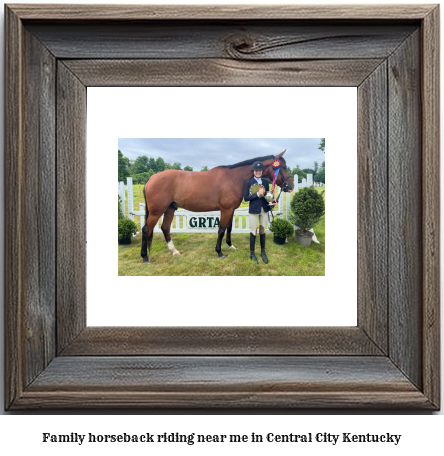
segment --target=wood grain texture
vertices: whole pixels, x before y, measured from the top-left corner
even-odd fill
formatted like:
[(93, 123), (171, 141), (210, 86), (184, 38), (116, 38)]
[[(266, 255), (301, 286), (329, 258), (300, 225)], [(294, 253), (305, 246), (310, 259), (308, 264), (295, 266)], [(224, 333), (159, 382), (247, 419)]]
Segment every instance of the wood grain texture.
[(360, 328), (354, 327), (309, 328), (283, 327), (247, 327), (214, 327), (210, 328), (176, 327), (145, 327), (141, 328), (121, 327), (88, 327), (60, 354), (64, 356), (74, 355), (81, 356), (103, 356), (118, 355), (122, 356), (147, 355), (288, 355), (382, 355), (376, 344)]
[[(438, 218), (437, 212), (438, 126), (437, 9), (433, 6), (352, 7), (212, 8), (103, 7), (14, 5), (6, 8), (7, 119), (6, 124), (7, 185), (17, 186), (7, 208), (6, 407), (13, 409), (40, 408), (118, 407), (331, 408), (439, 408), (439, 303)], [(360, 229), (360, 271), (359, 328), (269, 328), (265, 338), (261, 328), (177, 328), (168, 334), (169, 328), (85, 328), (85, 188), (78, 176), (85, 175), (86, 82), (129, 85), (143, 82), (143, 69), (160, 68), (155, 77), (161, 82), (175, 65), (184, 76), (174, 78), (177, 86), (185, 85), (198, 67), (201, 80), (237, 85), (248, 79), (268, 85), (295, 83), (320, 85), (323, 71), (344, 84), (363, 80), (358, 92), (360, 109), (369, 115), (360, 117), (359, 189), (366, 201), (360, 203), (360, 212), (374, 226)], [(180, 19), (189, 19), (189, 28), (205, 29), (198, 44), (195, 30), (177, 51), (154, 63), (130, 60), (128, 55), (109, 63), (113, 38), (102, 34), (90, 42), (94, 62), (75, 61), (78, 49), (87, 54), (88, 36), (76, 42), (71, 36), (51, 44), (66, 53), (67, 61), (58, 61), (56, 81), (49, 43), (33, 34), (44, 22), (49, 36), (53, 26), (68, 26), (84, 22), (83, 32), (112, 19), (109, 26), (129, 20), (136, 28), (142, 18), (160, 24), (145, 32), (165, 51), (179, 35), (161, 37), (160, 27)], [(56, 204), (49, 205), (57, 231), (55, 274), (39, 269), (50, 265), (51, 245), (40, 239), (30, 257), (35, 270), (24, 261), (35, 233), (26, 238), (28, 227), (40, 233), (47, 225), (41, 212), (30, 205), (27, 177), (38, 199), (37, 208), (48, 201), (47, 191), (40, 185), (50, 168), (55, 159), (54, 175), (46, 176), (57, 185)], [(388, 312), (385, 331), (383, 272), (386, 267), (377, 250), (386, 246), (376, 235), (385, 231), (383, 214), (384, 178), (377, 175), (379, 161), (384, 168), (384, 111), (387, 115), (388, 207)], [(365, 51), (351, 32), (343, 36), (316, 29), (312, 35), (303, 27), (320, 18), (329, 19), (328, 27), (361, 26), (367, 18), (375, 32), (358, 35), (378, 45)], [(51, 143), (51, 84), (55, 84), (57, 149), (44, 151), (47, 131)], [(57, 317), (57, 352), (53, 355), (47, 329), (51, 330)], [(421, 25), (421, 30), (399, 40), (401, 28)], [(204, 21), (224, 21), (220, 29), (210, 32)], [(52, 307), (50, 278), (56, 283), (57, 308)], [(169, 62), (172, 56), (199, 55), (203, 58)], [(377, 188), (369, 182), (366, 172), (376, 174)], [(330, 45), (334, 58), (319, 59)], [(121, 52), (121, 39), (116, 31), (116, 51)], [(386, 92), (388, 110), (379, 108)], [(392, 52), (388, 58), (374, 58), (382, 52)], [(347, 61), (338, 58), (349, 46)], [(110, 40), (100, 54), (100, 40)], [(132, 43), (139, 30), (127, 36)], [(139, 53), (144, 46), (128, 46)], [(431, 177), (430, 183), (420, 182), (423, 177)], [(147, 50), (157, 48), (147, 40)], [(211, 58), (217, 50), (222, 57)], [(386, 33), (394, 25), (392, 37)]]
[(90, 22), (75, 23), (29, 24), (28, 28), (57, 58), (98, 59), (199, 59), (205, 58), (238, 60), (333, 59), (387, 58), (418, 26), (413, 24), (385, 25), (381, 23), (376, 27), (368, 23), (356, 24), (326, 24), (299, 22), (247, 21), (213, 21), (160, 21), (129, 23), (125, 22), (111, 23)]
[(401, 407), (430, 408), (427, 399), (384, 357), (237, 357), (169, 357), (74, 357), (58, 357), (27, 391), (17, 407), (37, 407), (43, 403), (52, 407), (65, 407), (74, 405), (78, 407), (132, 407), (141, 408), (148, 405), (158, 408), (223, 407), (227, 408), (266, 407), (298, 408), (305, 407), (367, 408), (375, 407), (396, 408)]
[(286, 61), (237, 61), (226, 59), (180, 59), (176, 60), (64, 60), (65, 65), (87, 86), (165, 86), (298, 86), (357, 86), (381, 63), (382, 59)]
[(86, 87), (59, 61), (57, 72), (57, 234), (57, 317), (58, 333), (57, 346), (59, 352), (75, 338), (86, 325), (86, 186), (85, 182), (86, 168)]
[(21, 69), (21, 63), (23, 28), (17, 17), (6, 9), (5, 14), (5, 125), (6, 132), (5, 139), (5, 215), (5, 254), (6, 264), (4, 281), (5, 279), (5, 408), (9, 407), (21, 394), (23, 390), (23, 338), (22, 325), (23, 321), (22, 264), (21, 252), (23, 231), (16, 228), (20, 226), (22, 220), (23, 178), (22, 166), (23, 154), (23, 119), (22, 114), (23, 92), (23, 85)]
[(269, 414), (271, 409), (288, 413), (289, 409), (317, 409), (321, 411), (331, 409), (388, 410), (434, 410), (422, 393), (415, 391), (383, 391), (355, 392), (351, 385), (345, 384), (342, 391), (329, 391), (311, 392), (303, 391), (270, 393), (266, 392), (221, 392), (167, 393), (157, 392), (153, 393), (140, 391), (114, 392), (98, 390), (94, 391), (74, 391), (64, 392), (41, 390), (26, 391), (20, 400), (14, 404), (14, 410), (47, 408), (52, 409), (140, 409), (153, 408), (157, 410), (162, 409), (194, 409), (209, 410), (220, 409), (249, 412)]
[(422, 317), (421, 313), (423, 289), (422, 264), (423, 233), (422, 226), (422, 183), (421, 132), (421, 101), (420, 34), (418, 30), (388, 59), (389, 133), (389, 212), (389, 269), (390, 273), (389, 288), (389, 356), (411, 381), (421, 388), (422, 382)]
[[(73, 391), (83, 388), (90, 390), (96, 388), (115, 390), (128, 386), (133, 390), (179, 392), (227, 390), (227, 386), (231, 385), (230, 392), (253, 390), (262, 391), (292, 391), (306, 383), (305, 389), (313, 392), (327, 389), (331, 391), (339, 390), (346, 384), (353, 384), (356, 391), (382, 391), (397, 390), (406, 392), (416, 390), (407, 379), (384, 357), (308, 357), (227, 357), (197, 356), (177, 357), (173, 356), (139, 357), (81, 357), (58, 357), (51, 365), (33, 384), (33, 391), (56, 387), (60, 390)], [(385, 368), (381, 376), (381, 365)], [(100, 375), (104, 371), (108, 375)], [(109, 383), (110, 376), (113, 381)]]
[(439, 111), (440, 99), (440, 90), (439, 53), (440, 49), (439, 32), (439, 5), (423, 21), (421, 41), (422, 45), (422, 53), (425, 57), (422, 68), (422, 79), (423, 83), (421, 92), (423, 113), (422, 122), (423, 135), (422, 140), (422, 173), (423, 185), (422, 189), (423, 209), (423, 280), (425, 285), (423, 289), (423, 320), (422, 324), (424, 353), (422, 361), (424, 366), (423, 387), (430, 400), (437, 405), (440, 403), (440, 382), (439, 378), (440, 366), (440, 334), (439, 330), (440, 314), (440, 182), (439, 174), (440, 166), (440, 139), (439, 135), (440, 115)]
[(384, 354), (388, 353), (387, 327), (388, 321), (387, 279), (389, 275), (388, 264), (388, 171), (387, 148), (388, 135), (387, 65), (385, 60), (358, 88), (358, 304), (358, 325), (380, 348)]
[(20, 228), (23, 232), (22, 254), (23, 258), (23, 273), (26, 278), (23, 289), (25, 306), (22, 308), (25, 315), (24, 333), (26, 373), (24, 379), (25, 384), (30, 384), (55, 355), (55, 328), (56, 324), (55, 313), (55, 235), (56, 231), (55, 220), (55, 163), (56, 129), (55, 59), (34, 37), (25, 31), (24, 56), (24, 70), (28, 76), (24, 81), (24, 131), (23, 180), (26, 184), (23, 190), (22, 218)]
[(204, 6), (178, 5), (152, 5), (148, 6), (138, 5), (87, 5), (40, 5), (12, 4), (7, 6), (23, 20), (61, 20), (65, 21), (80, 20), (182, 20), (220, 20), (269, 19), (286, 20), (290, 19), (315, 20), (421, 20), (428, 14), (435, 5), (376, 5), (313, 5), (290, 5), (268, 6), (246, 5), (208, 5)]

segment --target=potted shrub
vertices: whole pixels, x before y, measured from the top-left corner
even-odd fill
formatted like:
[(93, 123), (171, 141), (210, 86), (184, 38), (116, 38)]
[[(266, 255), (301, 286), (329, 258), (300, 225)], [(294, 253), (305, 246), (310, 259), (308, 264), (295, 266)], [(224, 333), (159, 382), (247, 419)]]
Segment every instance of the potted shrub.
[(273, 242), (279, 245), (283, 245), (288, 237), (294, 234), (294, 229), (292, 225), (289, 221), (282, 219), (278, 218), (274, 218), (269, 227), (270, 231), (274, 233)]
[(317, 224), (325, 212), (325, 206), (323, 194), (318, 192), (312, 187), (306, 187), (300, 189), (293, 197), (290, 204), (292, 213), (288, 219), (297, 227), (295, 234), (296, 243), (297, 242), (303, 245), (309, 246), (312, 240), (313, 232), (309, 231), (311, 229)]
[(118, 243), (121, 245), (126, 245), (131, 243), (132, 235), (137, 233), (137, 225), (131, 220), (127, 218), (121, 218), (118, 222)]

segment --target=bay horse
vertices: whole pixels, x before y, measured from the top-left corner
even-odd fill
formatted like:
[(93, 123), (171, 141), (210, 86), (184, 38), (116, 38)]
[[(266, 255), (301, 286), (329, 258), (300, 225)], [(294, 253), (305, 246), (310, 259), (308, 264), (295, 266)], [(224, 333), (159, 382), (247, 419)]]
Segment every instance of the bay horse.
[(251, 165), (256, 161), (261, 161), (265, 168), (262, 176), (272, 180), (275, 172), (270, 164), (277, 158), (282, 162), (276, 182), (285, 192), (293, 191), (294, 183), (283, 158), (285, 151), (276, 156), (272, 155), (248, 160), (232, 165), (216, 167), (204, 172), (194, 172), (178, 170), (166, 170), (152, 176), (144, 186), (144, 194), (146, 207), (145, 218), (145, 224), (142, 230), (142, 241), (141, 254), (144, 263), (150, 263), (147, 251), (151, 247), (154, 229), (160, 217), (164, 215), (161, 228), (169, 249), (173, 255), (181, 255), (175, 248), (170, 235), (171, 226), (175, 211), (180, 207), (193, 212), (203, 212), (220, 210), (221, 214), (216, 247), (216, 251), (221, 259), (226, 258), (221, 249), (222, 240), (227, 230), (226, 242), (230, 248), (235, 248), (231, 242), (232, 223), (234, 212), (242, 203), (245, 184), (252, 176)]

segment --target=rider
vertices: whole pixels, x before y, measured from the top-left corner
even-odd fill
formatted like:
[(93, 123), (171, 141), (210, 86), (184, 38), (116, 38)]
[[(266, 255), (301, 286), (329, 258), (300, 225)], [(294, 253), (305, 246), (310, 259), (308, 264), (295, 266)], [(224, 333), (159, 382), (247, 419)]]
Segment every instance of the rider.
[[(268, 259), (265, 250), (266, 235), (265, 231), (267, 227), (268, 217), (268, 212), (272, 209), (264, 197), (265, 193), (269, 190), (269, 182), (262, 179), (262, 175), (265, 168), (261, 161), (255, 161), (252, 166), (253, 177), (246, 182), (244, 193), (244, 200), (249, 202), (250, 240), (250, 259), (258, 263), (254, 250), (255, 250), (255, 246), (257, 230), (257, 224), (259, 219), (259, 227), (261, 251), (261, 256), (264, 263), (268, 263)], [(250, 195), (250, 187), (255, 184), (261, 184), (264, 188), (261, 187), (258, 192)], [(276, 205), (276, 201), (272, 201)]]

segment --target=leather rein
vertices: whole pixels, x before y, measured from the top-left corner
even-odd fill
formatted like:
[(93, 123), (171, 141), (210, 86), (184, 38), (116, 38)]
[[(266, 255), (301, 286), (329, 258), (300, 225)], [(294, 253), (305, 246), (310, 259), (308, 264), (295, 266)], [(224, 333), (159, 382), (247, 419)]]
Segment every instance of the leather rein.
[[(283, 183), (282, 188), (281, 186), (280, 191), (278, 196), (276, 199), (277, 204), (279, 201), (279, 199), (282, 193), (282, 191), (286, 191), (287, 190), (289, 186), (287, 182), (286, 181), (291, 177), (290, 173), (286, 178), (284, 176), (281, 168), (279, 168), (279, 173), (281, 176)], [(272, 219), (274, 220), (273, 210), (271, 210)]]

